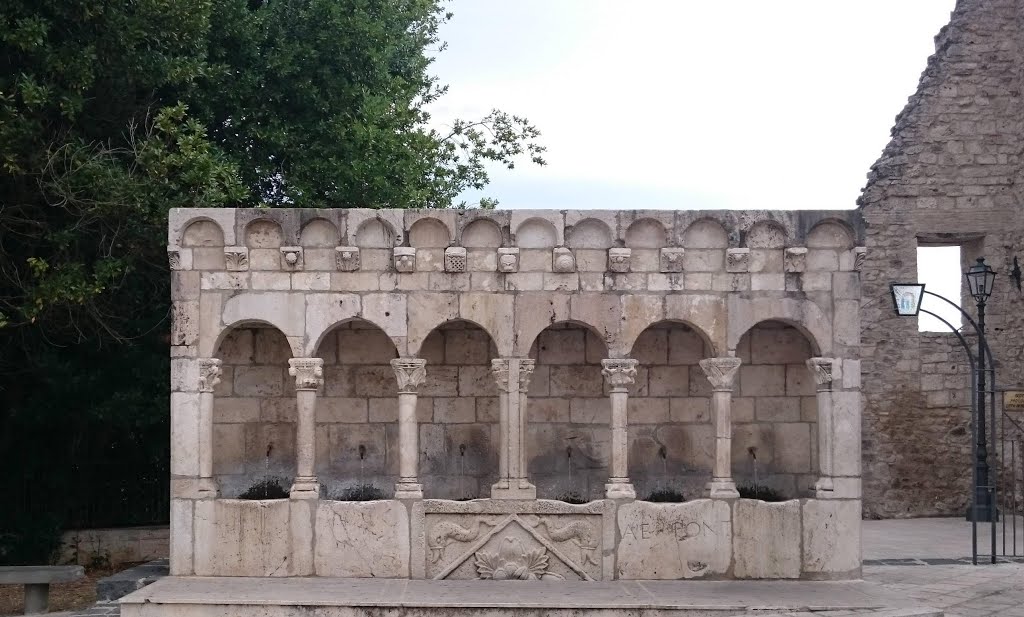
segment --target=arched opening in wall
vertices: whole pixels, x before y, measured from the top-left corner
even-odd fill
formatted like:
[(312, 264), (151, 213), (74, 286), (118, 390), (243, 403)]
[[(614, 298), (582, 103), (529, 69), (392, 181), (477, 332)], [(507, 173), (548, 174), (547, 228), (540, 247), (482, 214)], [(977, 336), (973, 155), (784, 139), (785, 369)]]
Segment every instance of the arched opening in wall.
[(436, 327), (423, 342), (419, 354), (426, 362), (427, 375), (417, 400), (417, 415), (419, 424), (420, 477), (426, 497), (462, 500), (486, 497), (498, 474), (499, 414), (498, 388), (491, 372), (491, 360), (497, 357), (497, 349), (491, 336), (477, 324), (463, 320), (453, 320)]
[(711, 387), (699, 364), (700, 360), (712, 356), (711, 347), (698, 331), (683, 322), (665, 321), (651, 325), (641, 333), (635, 342), (629, 357), (638, 360), (636, 381), (630, 391), (628, 402), (628, 451), (629, 475), (639, 499), (649, 499), (656, 493), (655, 498), (687, 500), (701, 497), (706, 483), (710, 480), (714, 454), (714, 431), (710, 408)]
[(397, 381), (390, 361), (399, 356), (394, 343), (382, 329), (367, 320), (355, 319), (333, 326), (321, 340), (314, 356), (324, 360), (324, 385), (317, 402), (315, 437), (315, 470), (322, 487), (322, 498), (334, 500), (349, 500), (392, 495), (399, 470)]
[(235, 326), (223, 336), (214, 356), (222, 361), (222, 377), (214, 392), (212, 449), (213, 457), (213, 473), (222, 496), (227, 498), (277, 496), (289, 490), (296, 472), (296, 451), (295, 447), (297, 414), (294, 380), (288, 373), (288, 361), (293, 355), (284, 333), (274, 327), (261, 323), (249, 323)]
[(610, 402), (604, 384), (601, 361), (609, 356), (605, 344), (592, 327), (574, 322), (560, 322), (544, 328), (532, 345), (528, 356), (536, 361), (527, 397), (527, 442), (528, 477), (536, 484), (538, 497), (570, 501), (603, 499), (610, 457)]
[(811, 495), (814, 483), (817, 479), (817, 406), (815, 381), (806, 361), (813, 356), (814, 345), (798, 327), (779, 321), (761, 321), (742, 336), (735, 352), (742, 362), (739, 370), (738, 383), (734, 384), (731, 408), (733, 427), (732, 450), (732, 474), (738, 486), (749, 490), (753, 487), (770, 489), (783, 498), (797, 498)]

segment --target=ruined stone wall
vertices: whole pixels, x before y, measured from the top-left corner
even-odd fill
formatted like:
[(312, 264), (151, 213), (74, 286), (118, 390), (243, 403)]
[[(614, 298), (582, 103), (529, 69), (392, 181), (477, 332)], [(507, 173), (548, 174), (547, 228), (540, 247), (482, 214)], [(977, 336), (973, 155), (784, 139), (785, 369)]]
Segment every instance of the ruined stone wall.
[[(868, 517), (961, 515), (970, 497), (971, 468), (965, 455), (971, 449), (962, 368), (954, 335), (918, 333), (916, 320), (894, 316), (887, 286), (894, 281), (912, 281), (917, 279), (916, 247), (920, 244), (957, 244), (963, 247), (964, 270), (982, 255), (999, 274), (988, 312), (990, 338), (999, 364), (998, 381), (1003, 384), (1019, 383), (1024, 365), (1024, 321), (1019, 286), (1010, 278), (1015, 258), (1024, 258), (1024, 214), (1020, 207), (1022, 111), (1020, 101), (1022, 58), (1020, 45), (1024, 24), (1024, 4), (1017, 0), (959, 0), (950, 23), (936, 36), (936, 53), (928, 61), (917, 91), (897, 118), (890, 143), (869, 173), (869, 181), (859, 201), (867, 227), (866, 259), (862, 273), (862, 340), (864, 412), (864, 505)], [(973, 314), (975, 304), (969, 297), (963, 304)]]

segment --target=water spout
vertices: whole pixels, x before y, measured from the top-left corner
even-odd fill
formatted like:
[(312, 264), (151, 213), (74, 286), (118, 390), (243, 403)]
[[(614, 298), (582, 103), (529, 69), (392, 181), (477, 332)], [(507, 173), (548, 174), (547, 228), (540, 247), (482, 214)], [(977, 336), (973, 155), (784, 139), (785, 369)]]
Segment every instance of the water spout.
[(757, 449), (754, 445), (748, 448), (748, 453), (751, 458), (753, 475), (753, 485), (754, 497), (756, 498), (759, 492), (758, 485), (758, 476), (757, 453)]

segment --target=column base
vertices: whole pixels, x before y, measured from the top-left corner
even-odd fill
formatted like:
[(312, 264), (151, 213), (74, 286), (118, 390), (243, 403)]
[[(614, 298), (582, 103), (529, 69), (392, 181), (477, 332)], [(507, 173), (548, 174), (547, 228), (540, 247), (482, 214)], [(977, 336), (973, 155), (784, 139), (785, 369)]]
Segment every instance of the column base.
[(215, 499), (218, 497), (219, 491), (216, 481), (212, 478), (199, 478), (196, 487), (198, 499)]
[(423, 499), (423, 495), (422, 484), (417, 482), (401, 481), (395, 484), (395, 499)]
[(295, 477), (295, 479), (289, 493), (291, 499), (320, 499), (320, 486), (318, 480), (315, 476), (305, 477)]
[(612, 478), (609, 483), (605, 483), (605, 496), (609, 499), (636, 499), (636, 493), (634, 488), (627, 478)]
[(503, 479), (492, 485), (490, 496), (493, 499), (510, 500), (520, 500), (518, 499), (532, 500), (536, 499), (536, 486), (531, 483), (524, 478), (512, 478), (510, 479)]
[(705, 495), (710, 498), (739, 498), (739, 494), (734, 480), (715, 479), (705, 485)]

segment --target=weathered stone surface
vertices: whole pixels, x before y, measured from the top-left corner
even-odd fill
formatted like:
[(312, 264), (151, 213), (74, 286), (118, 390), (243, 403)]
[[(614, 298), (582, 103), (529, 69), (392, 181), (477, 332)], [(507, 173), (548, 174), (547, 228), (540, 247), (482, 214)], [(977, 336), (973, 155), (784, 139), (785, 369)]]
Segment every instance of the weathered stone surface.
[(201, 576), (287, 576), (291, 574), (289, 566), (292, 551), (289, 528), (289, 500), (257, 500), (251, 501), (218, 499), (195, 501), (195, 574)]
[(847, 578), (859, 576), (861, 564), (861, 500), (808, 500), (804, 502), (802, 511), (803, 539), (802, 572), (807, 576), (814, 578)]
[(619, 537), (617, 577), (623, 579), (686, 579), (725, 574), (730, 567), (732, 544), (731, 514), (728, 502), (707, 499), (675, 504), (650, 503), (637, 501), (620, 506), (617, 513)]
[(324, 501), (319, 504), (316, 514), (315, 571), (317, 576), (395, 578), (408, 576), (410, 543), (408, 530), (409, 522), (406, 506), (396, 501), (345, 502)]
[(738, 499), (733, 506), (733, 539), (734, 575), (738, 578), (799, 578), (801, 571), (801, 503), (795, 500), (778, 503), (769, 503), (757, 500)]

